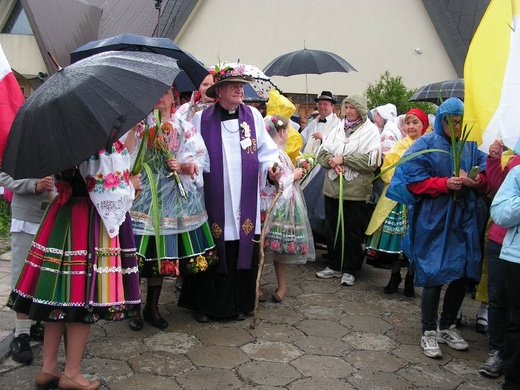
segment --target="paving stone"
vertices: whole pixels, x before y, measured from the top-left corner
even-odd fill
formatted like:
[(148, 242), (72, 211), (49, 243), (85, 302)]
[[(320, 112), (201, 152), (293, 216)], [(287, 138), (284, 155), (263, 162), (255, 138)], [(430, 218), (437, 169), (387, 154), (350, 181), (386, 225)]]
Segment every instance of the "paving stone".
[(371, 371), (394, 372), (408, 365), (408, 362), (387, 352), (381, 351), (370, 351), (356, 350), (349, 353), (344, 359), (355, 368), (361, 371)]
[(339, 322), (346, 327), (354, 331), (364, 332), (371, 333), (384, 333), (393, 327), (392, 325), (385, 321), (381, 319), (368, 316), (344, 316)]
[(258, 326), (254, 329), (248, 330), (254, 339), (270, 341), (293, 342), (291, 341), (297, 340), (305, 336), (305, 335), (301, 330), (297, 329), (293, 326), (282, 324), (269, 324), (263, 323)]
[(380, 390), (393, 390), (397, 389), (401, 390), (410, 389), (415, 389), (414, 385), (404, 378), (391, 373), (384, 372), (364, 371), (358, 371), (347, 380), (354, 385), (357, 390), (371, 390), (375, 389)]
[(237, 329), (233, 327), (212, 327), (205, 329), (198, 334), (198, 339), (205, 345), (236, 346), (241, 346), (252, 341), (253, 337), (244, 329)]
[(194, 366), (187, 356), (176, 354), (174, 355), (159, 351), (155, 351), (153, 352), (144, 352), (133, 358), (129, 359), (128, 363), (135, 373), (156, 375), (161, 376), (167, 376), (178, 375), (184, 372), (191, 370)]
[(302, 305), (298, 310), (302, 315), (310, 319), (326, 319), (331, 320), (338, 321), (345, 316), (343, 312), (336, 307), (332, 307), (320, 305)]
[(330, 338), (314, 336), (306, 336), (299, 339), (294, 342), (297, 346), (307, 354), (321, 355), (334, 356), (342, 356), (349, 351), (352, 350), (352, 346), (340, 339), (336, 338)]
[(309, 355), (305, 355), (291, 362), (291, 364), (299, 370), (304, 376), (330, 378), (346, 378), (354, 372), (354, 367), (341, 358), (329, 356)]
[(346, 342), (350, 344), (356, 349), (368, 350), (375, 351), (390, 350), (394, 349), (398, 345), (392, 339), (387, 336), (373, 333), (357, 332), (352, 332), (347, 335), (343, 338)]
[(103, 384), (108, 385), (114, 382), (116, 382), (132, 376), (133, 371), (129, 365), (122, 361), (115, 361), (111, 359), (87, 358), (82, 361), (81, 367), (86, 378), (90, 380), (100, 380)]
[(396, 326), (388, 330), (385, 334), (392, 339), (398, 343), (405, 344), (416, 345), (420, 346), (421, 336), (421, 332), (420, 327), (414, 328), (416, 327)]
[(182, 333), (172, 332), (159, 332), (154, 335), (149, 337), (144, 340), (144, 344), (152, 351), (161, 351), (173, 354), (182, 354), (186, 353), (192, 349), (201, 345), (200, 341), (195, 336)]
[(293, 382), (287, 386), (288, 389), (293, 390), (353, 390), (357, 389), (349, 383), (344, 380), (336, 379), (329, 379), (327, 378), (318, 377), (314, 378), (307, 378), (299, 379)]
[(448, 372), (439, 366), (433, 365), (410, 365), (398, 371), (399, 375), (415, 385), (432, 387), (440, 389), (455, 389), (463, 382), (463, 378)]
[(304, 320), (295, 326), (301, 330), (307, 335), (322, 336), (324, 337), (339, 338), (347, 334), (349, 331), (348, 329), (334, 321), (326, 320), (320, 320), (311, 319), (307, 320)]
[(234, 368), (250, 360), (247, 355), (238, 348), (219, 346), (202, 346), (191, 350), (186, 354), (193, 363), (194, 365), (198, 366), (230, 369)]
[(128, 359), (136, 356), (144, 350), (148, 350), (143, 342), (135, 338), (130, 338), (123, 337), (119, 338), (108, 338), (100, 339), (87, 343), (86, 352), (90, 357), (105, 358), (112, 358), (114, 355), (114, 351), (116, 351)]
[(302, 355), (302, 352), (292, 344), (288, 343), (265, 341), (252, 342), (241, 347), (241, 350), (247, 354), (251, 358), (255, 360), (274, 361), (285, 363), (290, 361)]
[(311, 293), (309, 294), (302, 294), (299, 298), (304, 305), (313, 305), (317, 306), (318, 305), (325, 306), (337, 309), (338, 303), (338, 298), (335, 293), (321, 293), (323, 294), (315, 293)]
[(176, 377), (176, 381), (182, 386), (182, 389), (189, 390), (211, 390), (216, 389), (239, 390), (244, 388), (244, 384), (233, 371), (213, 368), (202, 367), (190, 371)]
[(430, 358), (425, 355), (421, 346), (420, 345), (420, 339), (414, 344), (403, 344), (392, 350), (392, 354), (412, 364), (419, 364), (444, 366), (453, 358), (445, 353), (441, 359), (436, 359)]
[(353, 301), (341, 306), (341, 307), (345, 312), (351, 315), (360, 315), (377, 317), (377, 316), (381, 315), (381, 307), (374, 304), (361, 301)]
[(142, 389), (151, 390), (162, 390), (166, 389), (171, 390), (180, 390), (181, 388), (174, 377), (165, 377), (146, 374), (136, 374), (116, 382), (110, 383), (109, 386), (110, 390), (138, 390)]
[(298, 372), (299, 371), (289, 364), (260, 361), (252, 361), (243, 365), (238, 368), (238, 375), (253, 385), (284, 386), (303, 376)]

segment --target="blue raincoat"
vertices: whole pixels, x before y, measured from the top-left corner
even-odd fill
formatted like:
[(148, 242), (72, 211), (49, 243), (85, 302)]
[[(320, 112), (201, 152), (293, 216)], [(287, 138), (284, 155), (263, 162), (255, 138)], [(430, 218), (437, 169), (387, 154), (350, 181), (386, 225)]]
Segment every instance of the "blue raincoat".
[[(452, 155), (440, 152), (430, 152), (415, 157), (397, 167), (386, 195), (389, 198), (409, 206), (409, 227), (402, 245), (402, 250), (416, 270), (416, 285), (421, 287), (442, 285), (466, 276), (476, 281), (480, 279), (482, 257), (480, 239), (484, 229), (487, 217), (487, 208), (484, 196), (473, 189), (465, 187), (458, 191), (451, 191), (434, 198), (427, 195), (415, 195), (408, 191), (406, 186), (411, 183), (423, 181), (431, 177), (452, 177), (454, 170)], [(451, 139), (443, 134), (442, 121), (446, 115), (463, 115), (463, 102), (456, 98), (449, 98), (439, 107), (436, 113), (434, 131), (423, 136), (416, 140), (402, 157), (427, 149), (440, 149), (452, 153)], [(484, 171), (486, 161), (485, 154), (478, 150), (475, 142), (466, 142), (460, 168), (467, 172), (475, 165), (479, 165)]]

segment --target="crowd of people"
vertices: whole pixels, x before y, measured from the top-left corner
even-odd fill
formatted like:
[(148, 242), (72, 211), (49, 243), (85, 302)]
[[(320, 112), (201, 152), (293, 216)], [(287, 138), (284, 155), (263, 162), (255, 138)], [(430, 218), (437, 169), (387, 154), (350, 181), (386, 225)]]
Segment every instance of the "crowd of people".
[[(277, 92), (270, 95), (266, 114), (243, 102), (244, 85), (253, 81), (239, 64), (233, 67), (214, 66), (190, 100), (180, 106), (175, 85), (159, 99), (153, 112), (113, 145), (111, 150), (102, 150), (77, 167), (51, 178), (15, 180), (0, 175), (1, 184), (14, 191), (12, 233), (13, 246), (12, 291), (8, 304), (16, 313), (15, 336), (11, 345), (14, 361), (31, 364), (30, 329), (45, 324), (43, 368), (36, 378), (37, 388), (96, 389), (101, 385), (82, 376), (80, 364), (91, 325), (99, 319), (112, 320), (128, 319), (131, 330), (140, 331), (146, 323), (163, 330), (169, 326), (158, 310), (163, 277), (176, 277), (180, 294), (178, 306), (193, 311), (194, 319), (202, 323), (224, 319), (243, 320), (253, 312), (255, 301), (268, 299), (257, 287), (261, 243), (274, 267), (278, 284), (270, 299), (280, 304), (286, 296), (288, 264), (303, 264), (316, 259), (315, 245), (326, 248), (327, 267), (315, 274), (321, 279), (338, 278), (342, 286), (354, 286), (367, 254), (371, 265), (390, 269), (390, 279), (383, 293), (396, 293), (402, 280), (401, 268), (406, 267), (404, 296), (415, 297), (414, 287), (421, 287), (421, 346), (427, 357), (442, 358), (439, 342), (459, 351), (469, 347), (456, 328), (458, 313), (470, 282), (478, 284), (485, 259), (489, 308), (489, 328), (489, 357), (478, 371), (493, 378), (505, 373), (505, 389), (519, 388), (520, 344), (519, 294), (517, 284), (519, 244), (517, 230), (520, 221), (518, 156), (506, 161), (503, 144), (498, 139), (485, 155), (474, 142), (465, 142), (458, 161), (454, 161), (453, 142), (461, 138), (464, 105), (459, 99), (449, 98), (439, 106), (432, 124), (424, 111), (414, 107), (400, 117), (392, 102), (369, 110), (365, 96), (353, 93), (338, 104), (331, 91), (322, 91), (316, 98), (316, 110), (295, 130), (290, 119), (295, 107)], [(61, 371), (56, 360), (62, 334), (67, 333), (65, 369)], [(146, 279), (146, 305), (141, 309), (141, 279)], [(446, 286), (441, 313), (438, 319), (441, 290)], [(118, 187), (106, 190), (116, 175)]]

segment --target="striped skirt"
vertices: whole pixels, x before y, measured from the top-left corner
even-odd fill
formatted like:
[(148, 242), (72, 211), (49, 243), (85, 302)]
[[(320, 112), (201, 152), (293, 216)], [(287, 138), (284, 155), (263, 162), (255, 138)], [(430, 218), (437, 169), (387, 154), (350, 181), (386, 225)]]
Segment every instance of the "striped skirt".
[[(204, 271), (218, 262), (216, 247), (211, 234), (209, 225), (206, 221), (202, 226), (191, 231), (177, 234), (159, 236), (158, 250), (156, 243), (156, 237), (148, 235), (136, 235), (135, 240), (137, 247), (137, 254), (140, 277), (151, 278), (165, 276), (175, 276), (193, 274)], [(159, 255), (156, 254), (159, 249)]]
[(27, 314), (33, 320), (93, 323), (100, 319), (111, 320), (118, 320), (134, 316), (139, 308), (140, 296), (138, 270), (131, 221), (128, 212), (125, 221), (121, 226), (119, 235), (113, 238), (109, 237), (96, 210), (88, 197), (71, 197), (67, 199), (59, 195), (50, 205), (43, 219), (39, 230), (31, 247), (15, 289), (11, 293), (7, 305), (16, 311)]

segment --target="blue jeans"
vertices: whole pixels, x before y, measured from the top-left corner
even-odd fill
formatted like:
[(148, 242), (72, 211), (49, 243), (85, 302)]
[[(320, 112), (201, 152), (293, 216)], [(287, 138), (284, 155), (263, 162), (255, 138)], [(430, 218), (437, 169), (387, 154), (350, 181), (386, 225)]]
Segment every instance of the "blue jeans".
[[(447, 329), (456, 323), (457, 314), (466, 293), (467, 279), (461, 278), (450, 283), (447, 288), (444, 296), (443, 307), (438, 327), (442, 330)], [(423, 287), (421, 299), (421, 314), (422, 332), (429, 331), (437, 329), (438, 309), (442, 285), (436, 286)]]
[(489, 350), (498, 350), (502, 356), (504, 345), (504, 339), (506, 330), (507, 318), (507, 292), (504, 271), (504, 260), (499, 258), (502, 245), (492, 241), (488, 241), (485, 250), (488, 263), (488, 293), (489, 299), (488, 316), (489, 326), (488, 330), (489, 334), (489, 340), (488, 342)]

